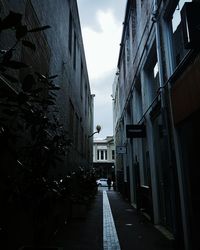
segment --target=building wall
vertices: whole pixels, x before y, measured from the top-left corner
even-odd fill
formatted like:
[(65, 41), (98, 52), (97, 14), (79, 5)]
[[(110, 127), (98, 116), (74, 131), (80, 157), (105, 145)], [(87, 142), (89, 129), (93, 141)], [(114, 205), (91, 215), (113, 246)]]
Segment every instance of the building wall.
[[(68, 154), (66, 154), (65, 161), (60, 170), (66, 173), (75, 169), (81, 166), (88, 168), (92, 163), (92, 142), (87, 138), (93, 131), (93, 102), (94, 97), (91, 93), (84, 51), (78, 10), (76, 1), (60, 0), (53, 1), (49, 0), (45, 1), (34, 0), (20, 1), (2, 1), (1, 2), (5, 14), (12, 10), (23, 14), (24, 20), (31, 29), (40, 26), (49, 25), (52, 27), (40, 33), (39, 38), (36, 38), (38, 33), (34, 33), (34, 37), (28, 37), (35, 40), (35, 42), (39, 47), (36, 51), (37, 55), (32, 55), (23, 49), (22, 54), (25, 61), (32, 64), (34, 69), (45, 75), (58, 75), (55, 81), (57, 86), (61, 88), (58, 93), (56, 101), (59, 112), (58, 113), (59, 121), (63, 124), (68, 136), (71, 141), (71, 146)], [(71, 52), (69, 46), (71, 40)], [(71, 27), (69, 27), (71, 21)]]
[[(199, 176), (199, 171), (191, 170), (188, 159), (192, 157), (192, 161), (196, 166), (197, 158), (196, 142), (190, 130), (196, 131), (197, 138), (199, 134), (196, 130), (199, 108), (199, 100), (196, 96), (199, 88), (199, 75), (197, 71), (199, 59), (199, 47), (185, 49), (182, 30), (180, 12), (185, 1), (145, 1), (135, 0), (127, 2), (121, 45), (119, 53), (118, 67), (113, 86), (114, 137), (116, 146), (127, 146), (127, 154), (116, 155), (116, 173), (119, 180), (118, 188), (130, 202), (134, 206), (148, 214), (153, 223), (163, 227), (168, 230), (178, 247), (184, 249), (193, 249), (198, 237), (196, 236), (197, 224), (192, 218), (199, 220), (194, 209), (197, 195), (195, 186), (190, 182), (197, 180), (194, 176)], [(145, 125), (145, 137), (137, 136), (128, 137), (126, 133), (126, 125)], [(190, 143), (191, 150), (185, 148), (182, 141)]]
[(93, 166), (96, 170), (99, 177), (105, 177), (112, 176), (114, 179), (115, 157), (115, 148), (114, 143), (113, 136), (108, 136), (103, 140), (94, 140), (93, 143)]
[[(106, 160), (108, 162), (114, 163), (115, 155), (115, 148), (113, 138), (112, 136), (108, 136), (103, 140), (102, 138), (101, 140), (95, 139), (93, 142), (93, 162), (101, 161), (105, 161)], [(103, 158), (102, 160), (101, 158), (100, 152), (99, 151), (99, 155), (98, 157), (98, 152), (99, 150), (102, 151), (100, 150), (104, 151)], [(107, 151), (106, 155), (108, 156), (106, 158), (105, 156), (105, 152)]]

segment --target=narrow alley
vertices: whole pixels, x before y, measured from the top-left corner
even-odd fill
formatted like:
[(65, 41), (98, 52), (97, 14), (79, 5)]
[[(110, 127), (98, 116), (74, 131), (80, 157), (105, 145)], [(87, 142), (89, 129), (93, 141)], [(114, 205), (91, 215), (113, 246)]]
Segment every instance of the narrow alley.
[(200, 34), (200, 0), (98, 0), (0, 0), (0, 249), (5, 250), (199, 250), (200, 220), (200, 198), (199, 191), (200, 169)]
[(137, 212), (131, 205), (126, 202), (118, 192), (112, 190), (108, 191), (106, 187), (102, 188), (99, 188), (98, 192), (91, 206), (87, 212), (86, 216), (74, 218), (67, 224), (64, 227), (57, 235), (51, 243), (55, 249), (62, 250), (117, 250), (172, 250), (174, 242), (170, 237), (170, 235), (165, 235), (158, 230), (145, 216), (137, 214)]

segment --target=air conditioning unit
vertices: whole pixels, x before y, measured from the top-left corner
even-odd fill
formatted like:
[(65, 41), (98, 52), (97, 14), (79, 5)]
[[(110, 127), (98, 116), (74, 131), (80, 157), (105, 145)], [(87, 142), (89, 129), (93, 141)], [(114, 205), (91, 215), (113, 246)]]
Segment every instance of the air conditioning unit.
[(184, 47), (187, 49), (200, 48), (200, 3), (196, 2), (186, 2), (181, 10), (181, 22), (183, 34), (184, 43)]

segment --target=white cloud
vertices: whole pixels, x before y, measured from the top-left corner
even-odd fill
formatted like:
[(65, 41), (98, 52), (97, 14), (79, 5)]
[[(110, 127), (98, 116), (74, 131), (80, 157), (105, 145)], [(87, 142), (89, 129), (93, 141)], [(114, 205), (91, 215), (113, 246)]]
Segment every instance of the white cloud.
[(100, 134), (96, 134), (97, 137), (105, 138), (108, 135), (113, 135), (113, 128), (112, 123), (113, 125), (112, 105), (112, 100), (111, 96), (112, 90), (113, 77), (114, 73), (115, 72), (111, 71), (110, 72), (97, 79), (93, 79), (93, 81), (91, 81), (91, 84), (95, 90), (95, 95), (94, 110), (95, 108), (94, 117), (94, 126), (98, 125), (99, 123), (102, 127)]
[(105, 11), (109, 9), (112, 9), (113, 14), (115, 17), (115, 19), (122, 22), (122, 18), (124, 17), (124, 11), (127, 0), (97, 0), (99, 1), (93, 0), (77, 0), (80, 16), (81, 23), (82, 27), (87, 26), (89, 26), (96, 31), (101, 29), (97, 19), (97, 15), (96, 14), (98, 10), (102, 10)]
[(101, 30), (98, 32), (93, 29), (89, 27), (83, 27), (82, 30), (87, 64), (90, 80), (98, 78), (107, 72), (116, 68), (117, 66), (117, 62), (119, 49), (119, 45), (121, 37), (122, 27), (114, 18), (114, 16), (111, 10), (104, 11), (97, 11), (97, 17)]
[(126, 0), (102, 0), (98, 1), (86, 0), (78, 0), (79, 11), (81, 23), (84, 47), (92, 94), (95, 94), (94, 105), (94, 130), (97, 124), (101, 124), (102, 130), (99, 134), (95, 134), (93, 138), (99, 138), (103, 139), (109, 135), (113, 135), (113, 125), (112, 102), (111, 94), (112, 92), (112, 83), (113, 83), (116, 70), (119, 53), (122, 31), (122, 25)]

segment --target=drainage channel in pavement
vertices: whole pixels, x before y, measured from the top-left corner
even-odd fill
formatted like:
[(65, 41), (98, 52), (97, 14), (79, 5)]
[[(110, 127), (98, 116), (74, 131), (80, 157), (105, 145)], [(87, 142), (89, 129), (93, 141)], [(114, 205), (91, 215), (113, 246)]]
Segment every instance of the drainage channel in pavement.
[(107, 193), (104, 189), (103, 194), (103, 242), (104, 250), (121, 250), (118, 237), (117, 234), (113, 218), (109, 202), (107, 194)]

